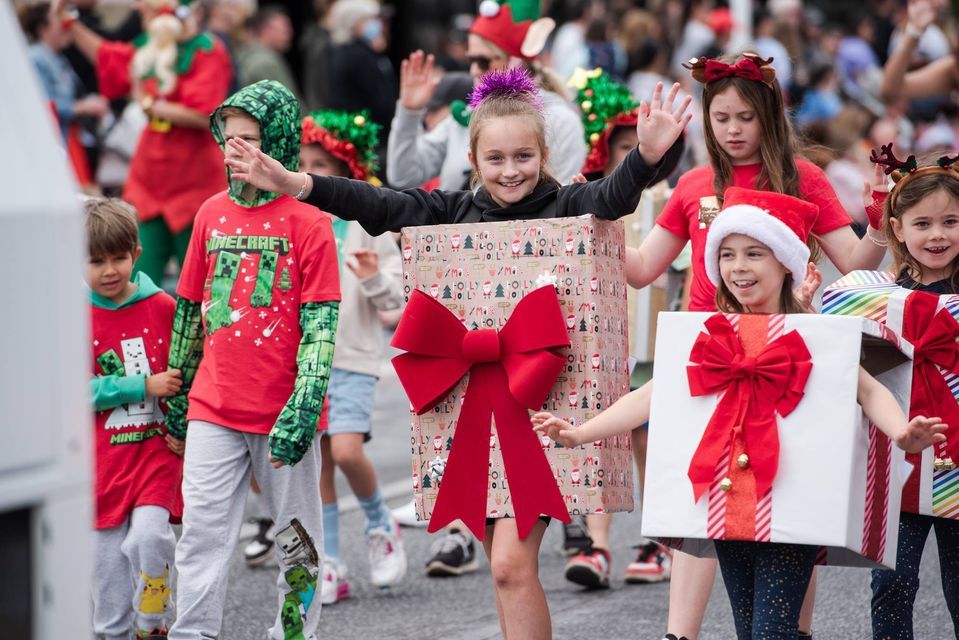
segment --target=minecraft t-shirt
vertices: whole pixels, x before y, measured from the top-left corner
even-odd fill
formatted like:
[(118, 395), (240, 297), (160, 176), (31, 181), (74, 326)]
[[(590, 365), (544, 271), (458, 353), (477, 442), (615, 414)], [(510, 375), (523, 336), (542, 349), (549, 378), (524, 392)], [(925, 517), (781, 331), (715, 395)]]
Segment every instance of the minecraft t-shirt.
[(297, 370), (296, 359), (301, 336), (298, 307), (303, 303), (336, 301), (340, 298), (337, 257), (330, 218), (312, 207), (284, 195), (262, 206), (249, 208), (237, 205), (223, 192), (207, 200), (196, 215), (193, 233), (177, 289), (178, 296), (201, 303), (205, 339), (202, 359), (189, 396), (188, 420), (202, 420), (244, 432), (268, 434), (292, 392)]

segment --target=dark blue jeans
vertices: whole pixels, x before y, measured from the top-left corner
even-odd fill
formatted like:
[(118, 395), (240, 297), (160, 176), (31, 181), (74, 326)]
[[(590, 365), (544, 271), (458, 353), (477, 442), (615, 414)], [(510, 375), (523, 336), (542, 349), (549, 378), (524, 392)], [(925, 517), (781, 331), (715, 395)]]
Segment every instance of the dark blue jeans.
[(738, 640), (793, 640), (797, 639), (799, 618), (803, 602), (816, 560), (817, 550), (815, 546), (741, 541), (716, 541), (715, 546), (724, 583), (729, 596)]
[[(930, 529), (935, 529), (940, 562), (941, 580), (946, 603), (952, 619), (955, 636), (959, 640), (959, 521), (903, 512), (900, 517), (899, 535), (896, 570), (872, 570), (872, 624), (874, 640), (913, 640), (913, 606), (919, 587), (919, 571), (922, 554)], [(947, 638), (948, 632), (944, 629), (941, 638)]]

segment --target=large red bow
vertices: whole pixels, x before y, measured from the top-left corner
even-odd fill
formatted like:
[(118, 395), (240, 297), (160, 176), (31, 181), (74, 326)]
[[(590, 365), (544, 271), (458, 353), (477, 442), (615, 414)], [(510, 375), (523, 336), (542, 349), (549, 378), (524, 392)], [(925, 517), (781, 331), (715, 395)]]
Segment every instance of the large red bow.
[(792, 331), (766, 344), (756, 358), (747, 356), (730, 322), (721, 314), (715, 314), (704, 323), (709, 333), (700, 333), (692, 349), (687, 373), (691, 396), (710, 395), (723, 392), (690, 463), (688, 475), (693, 484), (694, 498), (697, 502), (714, 480), (717, 464), (736, 427), (741, 427), (746, 449), (756, 482), (756, 494), (761, 497), (771, 486), (778, 468), (779, 450), (778, 429), (775, 414), (785, 417), (794, 410), (804, 394), (804, 388), (812, 367), (811, 356), (802, 338), (796, 331)]
[(570, 344), (556, 293), (552, 286), (533, 290), (519, 302), (501, 332), (491, 329), (467, 331), (459, 320), (440, 303), (418, 290), (413, 292), (390, 344), (408, 352), (393, 358), (393, 364), (415, 411), (421, 415), (443, 400), (466, 373), (470, 375), (452, 447), (429, 526), (432, 533), (459, 517), (480, 541), (484, 538), (489, 466), (489, 439), (494, 415), (519, 533), (525, 539), (542, 513), (569, 523), (568, 512), (547, 460), (532, 429), (528, 409), (540, 409), (567, 360), (558, 350)]
[[(959, 406), (940, 369), (959, 376), (959, 324), (946, 309), (940, 309), (934, 316), (932, 320), (922, 331), (914, 345), (913, 383), (911, 397), (911, 415), (938, 416), (948, 425), (946, 447), (947, 456), (959, 460)], [(929, 295), (930, 302), (936, 303), (935, 297)], [(910, 310), (918, 310), (916, 305), (910, 305)]]
[(744, 58), (732, 65), (716, 60), (710, 59), (706, 61), (704, 72), (706, 82), (711, 82), (722, 78), (731, 77), (737, 77), (748, 80), (761, 82), (765, 82), (759, 67), (751, 58)]

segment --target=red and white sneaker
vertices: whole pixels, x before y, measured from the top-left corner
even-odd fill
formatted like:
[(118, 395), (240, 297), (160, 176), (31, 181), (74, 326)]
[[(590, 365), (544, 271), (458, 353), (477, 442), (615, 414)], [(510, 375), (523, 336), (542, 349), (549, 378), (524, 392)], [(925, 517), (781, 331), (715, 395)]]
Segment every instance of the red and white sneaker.
[(366, 533), (372, 584), (379, 588), (387, 588), (399, 584), (405, 575), (407, 568), (407, 557), (403, 546), (398, 523), (393, 519), (388, 528), (376, 527)]
[(595, 547), (591, 547), (584, 552), (576, 555), (568, 561), (565, 570), (565, 578), (574, 583), (592, 589), (604, 589), (609, 588), (611, 558), (608, 550)]
[(652, 541), (633, 547), (639, 550), (636, 559), (627, 566), (624, 577), (625, 583), (651, 583), (669, 580), (671, 571), (671, 552), (665, 547)]
[(350, 597), (350, 592), (349, 585), (346, 579), (346, 566), (333, 560), (324, 560), (323, 567), (323, 573), (321, 585), (321, 603), (324, 605), (330, 605)]

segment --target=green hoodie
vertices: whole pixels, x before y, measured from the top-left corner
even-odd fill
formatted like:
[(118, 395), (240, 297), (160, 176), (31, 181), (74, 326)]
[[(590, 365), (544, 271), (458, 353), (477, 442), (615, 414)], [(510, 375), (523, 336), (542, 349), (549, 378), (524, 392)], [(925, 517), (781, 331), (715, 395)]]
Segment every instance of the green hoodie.
[[(298, 169), (301, 134), (301, 121), (299, 104), (293, 93), (281, 83), (271, 80), (263, 80), (245, 87), (228, 98), (210, 115), (210, 128), (221, 149), (225, 147), (224, 122), (221, 116), (223, 107), (235, 107), (243, 110), (258, 122), (260, 128), (261, 150), (267, 155), (279, 161), (291, 172)], [(243, 199), (242, 192), (246, 183), (230, 179), (230, 172), (228, 168), (229, 197), (240, 206), (249, 207), (261, 206), (277, 198), (279, 194), (257, 189), (252, 200)]]
[[(146, 376), (141, 374), (130, 376), (95, 376), (90, 381), (90, 397), (95, 409), (99, 411), (129, 403), (141, 402), (146, 396), (145, 386)], [(89, 289), (89, 299), (93, 306), (111, 311), (129, 307), (162, 291), (144, 272), (137, 272), (131, 281), (137, 286), (135, 292), (126, 300), (117, 304)]]

